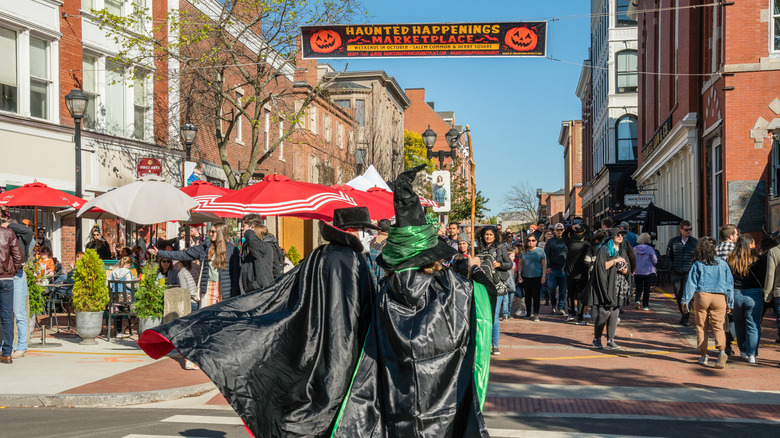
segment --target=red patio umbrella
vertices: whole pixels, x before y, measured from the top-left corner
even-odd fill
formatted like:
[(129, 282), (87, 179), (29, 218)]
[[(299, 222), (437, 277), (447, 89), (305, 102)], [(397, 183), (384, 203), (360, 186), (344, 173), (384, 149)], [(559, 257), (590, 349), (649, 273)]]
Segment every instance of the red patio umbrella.
[(36, 181), (0, 194), (0, 205), (4, 205), (10, 207), (35, 207), (35, 228), (37, 233), (38, 223), (37, 211), (38, 207), (71, 207), (78, 209), (87, 202), (83, 199), (59, 190), (49, 187), (45, 184)]
[(389, 199), (383, 196), (376, 196), (376, 194), (362, 191), (347, 185), (333, 185), (331, 187), (344, 193), (355, 201), (358, 206), (363, 206), (368, 207), (370, 217), (374, 220), (389, 219), (395, 215), (392, 199), (392, 192)]
[(221, 197), (235, 192), (233, 190), (226, 188), (217, 186), (205, 181), (197, 180), (188, 186), (180, 188), (180, 190), (197, 201), (200, 205), (193, 210), (199, 212), (201, 207)]
[(241, 217), (246, 214), (254, 213), (266, 216), (290, 216), (328, 220), (332, 220), (332, 211), (336, 208), (354, 207), (355, 203), (350, 197), (339, 191), (323, 185), (291, 180), (287, 176), (273, 174), (267, 176), (260, 182), (217, 199), (199, 208), (203, 212), (211, 212), (226, 217)]

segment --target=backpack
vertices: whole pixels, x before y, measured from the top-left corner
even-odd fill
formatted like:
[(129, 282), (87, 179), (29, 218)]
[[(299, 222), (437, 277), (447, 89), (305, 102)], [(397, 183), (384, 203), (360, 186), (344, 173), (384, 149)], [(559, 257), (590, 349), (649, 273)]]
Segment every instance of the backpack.
[(272, 244), (273, 250), (272, 275), (275, 279), (284, 273), (283, 272), (285, 262), (285, 256), (283, 251), (276, 242)]
[(496, 261), (494, 256), (489, 252), (483, 252), (476, 255), (481, 261), (481, 268), (492, 281), (497, 291), (497, 295), (502, 296), (506, 294), (508, 287), (505, 281), (500, 279), (498, 273), (492, 265)]

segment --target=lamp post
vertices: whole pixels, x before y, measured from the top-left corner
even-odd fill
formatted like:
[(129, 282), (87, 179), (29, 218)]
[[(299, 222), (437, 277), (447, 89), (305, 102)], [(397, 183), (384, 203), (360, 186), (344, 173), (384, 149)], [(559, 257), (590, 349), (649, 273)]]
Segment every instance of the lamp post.
[[(180, 129), (181, 136), (186, 148), (186, 161), (191, 161), (191, 149), (197, 133), (197, 127), (188, 120)], [(185, 225), (185, 247), (189, 249), (191, 237), (189, 225)], [(187, 180), (186, 172), (183, 171), (183, 186), (186, 186)]]
[[(80, 89), (72, 89), (65, 97), (66, 106), (74, 120), (75, 128), (75, 196), (82, 198), (81, 157), (81, 122), (86, 112), (88, 106), (89, 100), (88, 96)], [(75, 223), (75, 252), (81, 251), (82, 234), (81, 225), (81, 219), (76, 216)]]
[(437, 136), (437, 134), (429, 127), (422, 135), (423, 142), (427, 149), (427, 158), (430, 159), (437, 155), (439, 162), (439, 170), (444, 167), (444, 158), (450, 158), (454, 160), (458, 143), (458, 140), (461, 134), (456, 129), (452, 128), (444, 135), (451, 149), (450, 151), (445, 151), (441, 150), (434, 152), (433, 149)]

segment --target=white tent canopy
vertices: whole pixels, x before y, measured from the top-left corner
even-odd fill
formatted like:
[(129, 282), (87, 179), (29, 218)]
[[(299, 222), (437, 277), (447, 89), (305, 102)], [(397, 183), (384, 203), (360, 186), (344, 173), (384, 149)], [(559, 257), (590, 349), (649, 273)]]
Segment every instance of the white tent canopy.
[(345, 184), (348, 185), (358, 190), (365, 191), (369, 190), (370, 188), (377, 187), (390, 191), (389, 187), (372, 164), (362, 175), (360, 175)]

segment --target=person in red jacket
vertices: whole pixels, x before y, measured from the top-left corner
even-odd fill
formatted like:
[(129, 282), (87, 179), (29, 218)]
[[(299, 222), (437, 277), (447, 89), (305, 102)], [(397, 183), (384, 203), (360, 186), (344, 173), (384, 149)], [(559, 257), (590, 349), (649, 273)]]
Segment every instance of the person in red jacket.
[[(4, 226), (0, 228), (0, 319), (2, 319), (2, 342), (0, 350), (0, 363), (7, 364), (14, 363), (11, 357), (12, 353), (14, 332), (13, 325), (14, 318), (13, 315), (13, 278), (21, 268), (22, 264), (22, 253), (15, 234), (13, 231)], [(6, 217), (0, 217), (0, 224), (5, 224), (11, 220)]]

